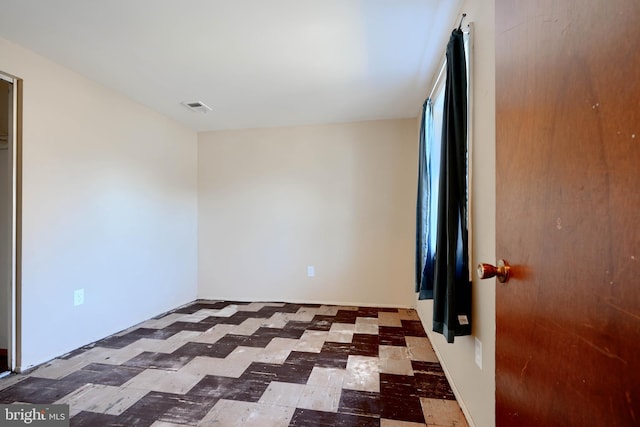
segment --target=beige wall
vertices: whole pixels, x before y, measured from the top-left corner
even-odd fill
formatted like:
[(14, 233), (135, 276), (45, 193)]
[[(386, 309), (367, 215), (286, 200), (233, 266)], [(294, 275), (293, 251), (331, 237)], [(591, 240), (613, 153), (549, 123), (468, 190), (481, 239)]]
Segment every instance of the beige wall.
[[(460, 11), (467, 13), (466, 22), (473, 22), (474, 27), (473, 102), (473, 180), (472, 189), (473, 195), (472, 216), (473, 238), (471, 268), (481, 262), (493, 263), (496, 259), (495, 248), (495, 95), (494, 0), (473, 1), (467, 0)], [(442, 335), (431, 333), (432, 301), (419, 301), (417, 307), (422, 320), (467, 416), (475, 426), (487, 427), (495, 425), (495, 284), (493, 280), (479, 281), (474, 273), (472, 314), (473, 324), (473, 336), (456, 338), (454, 344), (448, 344)], [(482, 370), (474, 363), (474, 345), (476, 337), (482, 344)]]
[[(246, 300), (272, 300), (413, 306), (413, 278), (415, 203), (416, 121), (410, 119), (284, 128), (207, 132), (199, 134), (199, 296), (207, 298)], [(307, 265), (315, 266), (315, 278), (307, 277)]]
[[(0, 71), (24, 79), (23, 175), (22, 358), (20, 369), (30, 367), (194, 299), (197, 291), (197, 178), (196, 173), (197, 137), (195, 133), (136, 103), (10, 42), (0, 39)], [(74, 289), (85, 289), (85, 304), (78, 306), (73, 305)]]

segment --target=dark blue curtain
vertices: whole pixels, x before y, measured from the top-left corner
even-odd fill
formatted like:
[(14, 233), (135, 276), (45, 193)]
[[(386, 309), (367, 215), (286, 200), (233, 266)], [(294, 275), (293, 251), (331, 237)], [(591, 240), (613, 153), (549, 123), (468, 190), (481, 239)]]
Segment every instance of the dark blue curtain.
[[(425, 166), (420, 168), (419, 188), (434, 188), (434, 185), (423, 186), (425, 182), (437, 180), (437, 198), (427, 197), (419, 191), (418, 200), (418, 222), (426, 217), (426, 222), (429, 235), (424, 237), (423, 249), (417, 248), (416, 254), (421, 256), (422, 273), (416, 278), (416, 288), (420, 298), (433, 298), (433, 330), (443, 334), (448, 342), (453, 342), (455, 336), (471, 334), (471, 283), (469, 279), (467, 189), (467, 77), (463, 33), (459, 28), (452, 32), (446, 53), (446, 79), (441, 142), (440, 166), (437, 176)], [(431, 253), (429, 242), (435, 238), (435, 249)], [(424, 234), (425, 223), (416, 229)], [(425, 132), (421, 132), (421, 163), (422, 159), (422, 142)], [(424, 144), (426, 156), (428, 144)], [(429, 201), (425, 207), (425, 199)], [(428, 129), (428, 119), (425, 125)]]
[(434, 253), (432, 249), (436, 240), (431, 238), (433, 234), (430, 230), (432, 222), (430, 197), (435, 189), (433, 184), (437, 184), (437, 180), (432, 180), (430, 164), (433, 157), (430, 149), (433, 142), (433, 103), (431, 99), (427, 99), (423, 105), (420, 133), (419, 150), (419, 170), (416, 224), (416, 269), (415, 273), (416, 281), (416, 287), (415, 291), (419, 293), (419, 299), (433, 299), (433, 263)]
[(440, 109), (440, 119), (443, 102), (442, 96), (434, 100), (429, 98), (424, 102), (420, 133), (418, 196), (416, 230), (416, 290), (419, 294), (419, 299), (432, 299), (434, 287), (434, 264), (436, 244), (440, 164), (442, 146), (439, 132), (443, 123), (435, 123), (434, 110)]

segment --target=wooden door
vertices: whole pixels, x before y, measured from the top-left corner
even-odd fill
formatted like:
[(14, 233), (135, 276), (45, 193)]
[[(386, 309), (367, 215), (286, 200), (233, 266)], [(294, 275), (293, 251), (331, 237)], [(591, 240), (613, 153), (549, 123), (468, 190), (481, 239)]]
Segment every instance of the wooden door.
[(496, 283), (496, 418), (498, 426), (640, 426), (640, 0), (496, 0), (497, 256), (512, 262), (514, 277), (506, 284)]

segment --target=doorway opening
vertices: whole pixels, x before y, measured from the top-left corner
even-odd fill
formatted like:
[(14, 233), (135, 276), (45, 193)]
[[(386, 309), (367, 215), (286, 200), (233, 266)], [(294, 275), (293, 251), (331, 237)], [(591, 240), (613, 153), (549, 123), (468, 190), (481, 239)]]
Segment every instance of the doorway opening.
[(20, 166), (21, 162), (20, 127), (20, 116), (19, 103), (21, 92), (21, 81), (0, 72), (0, 377), (8, 375), (11, 371), (15, 371), (19, 357), (18, 326), (19, 301), (20, 263), (20, 187), (21, 181)]

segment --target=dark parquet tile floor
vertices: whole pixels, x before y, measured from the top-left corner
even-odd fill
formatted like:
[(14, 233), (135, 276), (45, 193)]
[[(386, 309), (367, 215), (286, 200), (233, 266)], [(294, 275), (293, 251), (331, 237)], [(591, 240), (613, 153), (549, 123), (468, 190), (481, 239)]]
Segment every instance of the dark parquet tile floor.
[(69, 403), (72, 426), (104, 426), (167, 427), (183, 425), (214, 426), (380, 426), (384, 427), (439, 426), (467, 426), (465, 420), (415, 311), (403, 309), (276, 303), (245, 303), (222, 301), (197, 301), (53, 360), (24, 375), (14, 375), (0, 380), (0, 403)]

